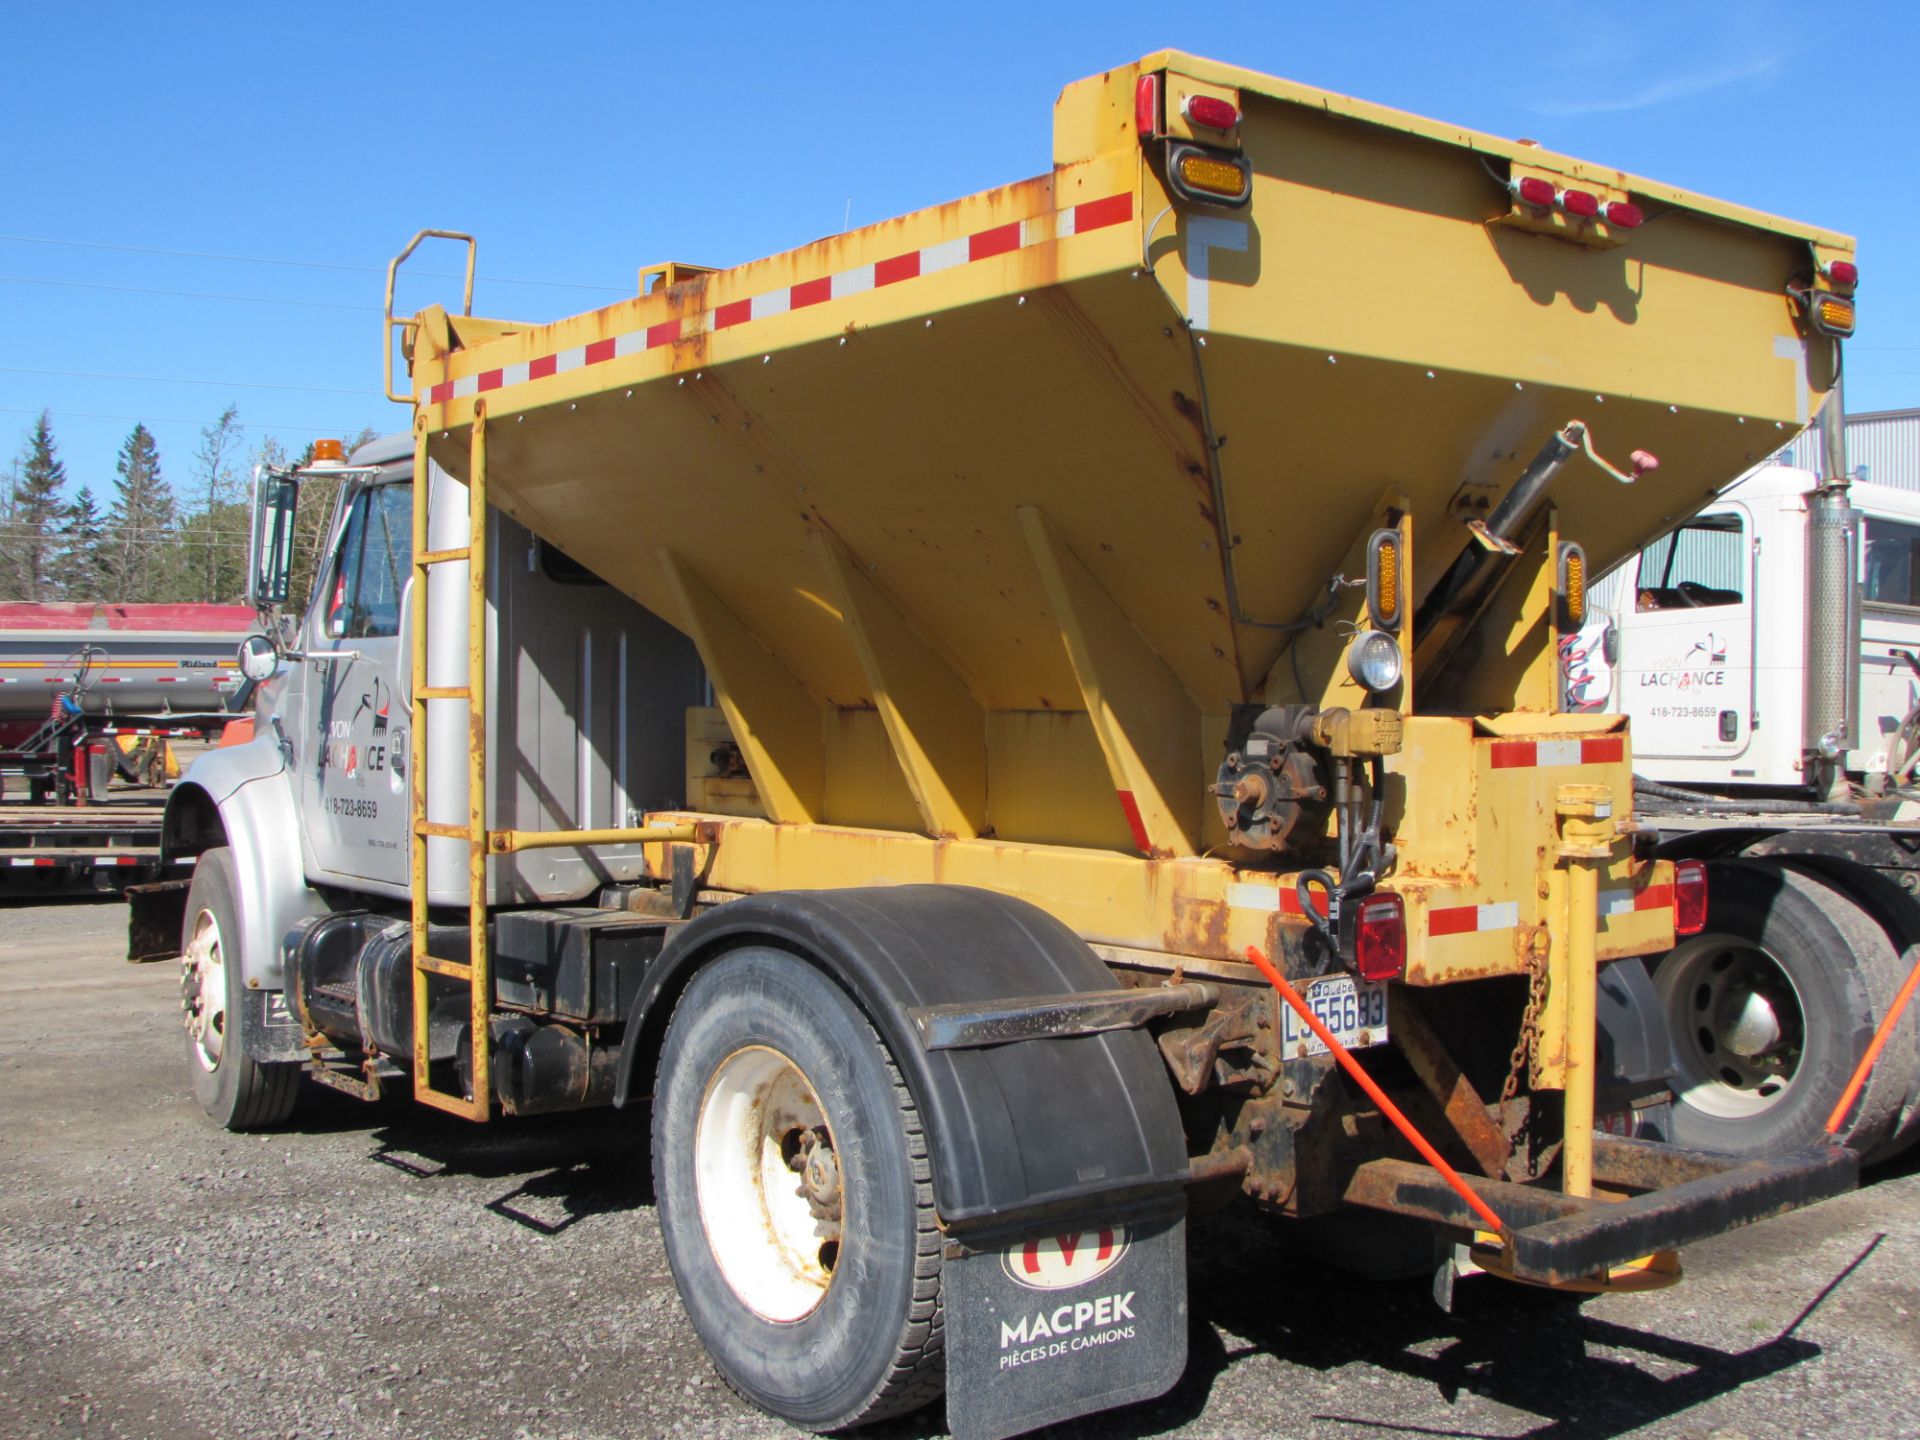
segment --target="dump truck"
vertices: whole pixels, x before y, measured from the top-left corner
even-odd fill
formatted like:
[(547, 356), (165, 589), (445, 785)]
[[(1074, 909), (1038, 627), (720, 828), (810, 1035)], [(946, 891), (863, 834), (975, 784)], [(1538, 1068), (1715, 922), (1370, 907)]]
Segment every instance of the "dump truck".
[[(1645, 1138), (1669, 1069), (1642, 962), (1708, 923), (1704, 868), (1663, 858), (1636, 815), (1627, 719), (1568, 705), (1559, 642), (1585, 623), (1585, 582), (1706, 504), (1764, 436), (1797, 434), (1831, 390), (1852, 305), (1851, 240), (1585, 162), (1172, 51), (1067, 86), (1045, 174), (729, 269), (649, 265), (629, 300), (545, 325), (473, 315), (471, 237), (424, 231), (388, 267), (388, 390), (414, 417), (401, 439), (319, 460), (345, 476), (316, 604), (243, 647), (258, 688), (256, 740), (198, 760), (169, 801), (166, 853), (196, 858), (192, 882), (135, 908), (179, 917), (186, 1065), (204, 1110), (232, 1129), (284, 1123), (303, 1084), (400, 1097), (477, 1122), (609, 1103), (647, 1118), (659, 1227), (690, 1321), (731, 1386), (796, 1425), (831, 1431), (944, 1401), (954, 1434), (984, 1440), (1164, 1393), (1186, 1363), (1186, 1217), (1238, 1199), (1308, 1230), (1337, 1223), (1383, 1254), (1409, 1225), (1505, 1280), (1580, 1292), (1670, 1284), (1679, 1246), (1849, 1189), (1858, 1158), (1838, 1144), (1738, 1159)], [(394, 315), (396, 270), (429, 236), (468, 246), (463, 302)], [(255, 597), (279, 601), (303, 472), (275, 471), (258, 492)]]
[[(1920, 495), (1850, 478), (1836, 453), (1820, 471), (1771, 461), (1746, 472), (1701, 511), (1594, 583), (1588, 624), (1562, 648), (1568, 688), (1578, 709), (1628, 714), (1634, 730), (1638, 815), (1661, 834), (1660, 855), (1707, 863), (1712, 924), (1652, 963), (1655, 1001), (1674, 1048), (1673, 1107), (1662, 1119), (1679, 1144), (1743, 1156), (1784, 1153), (1817, 1139), (1842, 1101), (1862, 1050), (1885, 1027), (1881, 1057), (1836, 1132), (1869, 1162), (1887, 1159), (1920, 1140), (1920, 1013), (1895, 1007), (1920, 954), (1920, 794), (1913, 779), (1920, 751)], [(1825, 453), (1841, 428), (1836, 402), (1821, 417)]]

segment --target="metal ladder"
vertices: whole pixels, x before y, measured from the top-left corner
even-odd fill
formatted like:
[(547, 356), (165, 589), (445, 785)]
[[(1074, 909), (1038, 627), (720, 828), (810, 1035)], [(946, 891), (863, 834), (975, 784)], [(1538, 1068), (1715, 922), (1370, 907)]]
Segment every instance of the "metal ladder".
[[(467, 487), (467, 544), (435, 551), (428, 549), (432, 492), (427, 420), (419, 394), (395, 392), (393, 380), (393, 334), (413, 324), (393, 314), (395, 279), (400, 266), (427, 237), (464, 241), (467, 251), (462, 315), (470, 315), (476, 247), (472, 237), (458, 231), (422, 230), (388, 266), (383, 324), (388, 399), (414, 407), (411, 622), (410, 889), (415, 1100), (477, 1122), (491, 1118), (491, 1032), (493, 972), (487, 913), (488, 858), (530, 849), (674, 842), (714, 843), (693, 825), (669, 823), (628, 828), (560, 831), (489, 830), (487, 820), (487, 406), (483, 399), (473, 400)], [(427, 710), (430, 703), (464, 703), (468, 713), (468, 814), (465, 826), (429, 820)], [(436, 837), (467, 841), (470, 956), (464, 962), (434, 955), (429, 952), (429, 840)], [(428, 578), (433, 566), (468, 563), (467, 672), (465, 684), (429, 686)], [(434, 1088), (431, 1082), (429, 980), (436, 975), (468, 986), (470, 1035), (469, 1096)]]
[[(486, 630), (487, 613), (486, 418), (484, 406), (478, 406), (472, 423), (470, 473), (467, 486), (468, 544), (436, 551), (428, 548), (432, 489), (425, 416), (415, 414), (415, 435), (410, 662), (411, 668), (410, 883), (415, 1100), (479, 1122), (491, 1118), (491, 1058), (492, 960), (487, 927), (487, 859), (490, 841), (487, 825)], [(465, 703), (468, 713), (468, 814), (465, 826), (429, 820), (427, 714), (431, 702)], [(468, 562), (468, 648), (466, 684), (429, 686), (428, 577), (434, 565)], [(469, 959), (463, 962), (429, 953), (429, 840), (433, 837), (465, 839), (468, 846)], [(429, 977), (436, 975), (459, 981), (470, 989), (470, 1096), (434, 1089), (431, 1073)]]

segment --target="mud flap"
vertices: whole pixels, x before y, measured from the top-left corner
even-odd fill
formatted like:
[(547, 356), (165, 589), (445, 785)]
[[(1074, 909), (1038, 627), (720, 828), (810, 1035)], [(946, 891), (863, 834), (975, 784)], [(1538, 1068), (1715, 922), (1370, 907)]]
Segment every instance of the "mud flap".
[(282, 991), (250, 990), (245, 992), (240, 1010), (242, 1046), (249, 1059), (264, 1063), (304, 1061), (310, 1056), (303, 1043), (302, 1026)]
[(1185, 1370), (1188, 1337), (1184, 1197), (1138, 1208), (970, 1235), (946, 1246), (942, 1282), (947, 1322), (947, 1419), (954, 1440), (996, 1440), (1105, 1409), (1155, 1398), (1170, 1390)]

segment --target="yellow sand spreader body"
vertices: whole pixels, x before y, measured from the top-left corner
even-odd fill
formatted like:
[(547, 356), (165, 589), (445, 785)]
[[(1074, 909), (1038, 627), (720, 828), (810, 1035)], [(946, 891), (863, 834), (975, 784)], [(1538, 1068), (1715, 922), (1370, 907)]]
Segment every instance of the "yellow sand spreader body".
[[(994, 1436), (1163, 1389), (1179, 1371), (1184, 1325), (1132, 1350), (1134, 1290), (1021, 1301), (1107, 1280), (1176, 1297), (1177, 1195), (1243, 1193), (1300, 1219), (1346, 1207), (1427, 1220), (1515, 1279), (1584, 1288), (1670, 1280), (1670, 1248), (1850, 1184), (1845, 1151), (1738, 1165), (1653, 1144), (1665, 1065), (1633, 1002), (1638, 964), (1703, 922), (1704, 874), (1657, 858), (1634, 820), (1626, 721), (1567, 707), (1563, 652), (1582, 622), (1585, 580), (1667, 528), (1810, 422), (1833, 382), (1852, 304), (1851, 241), (1579, 161), (1168, 51), (1069, 86), (1057, 103), (1049, 173), (730, 269), (652, 266), (631, 300), (541, 326), (433, 309), (387, 320), (409, 361), (416, 486), (437, 472), (465, 486), (464, 518), (415, 505), (408, 675), (393, 716), (411, 713), (411, 834), (411, 940), (354, 940), (412, 976), (410, 1031), (384, 1049), (323, 994), (300, 1014), (377, 1088), (399, 1045), (419, 1099), (472, 1116), (606, 1098), (653, 1103), (661, 1219), (694, 1323), (737, 1386), (802, 1424), (845, 1425), (914, 1403), (944, 1303), (955, 1431)], [(538, 784), (539, 740), (508, 753), (491, 728), (489, 664), (508, 622), (487, 567), (491, 507), (686, 636), (712, 694), (685, 712), (683, 803), (537, 832), (507, 816), (507, 789)], [(893, 1131), (851, 1095), (868, 1039), (885, 1055), (922, 1194), (921, 1255), (888, 1371), (811, 1340), (834, 1385), (777, 1357), (873, 1277), (847, 1278), (848, 1215), (882, 1201)], [(527, 968), (562, 967), (583, 928), (652, 927), (608, 1017), (551, 1008)], [(437, 660), (427, 577), (443, 565), (467, 570), (465, 672)], [(544, 848), (611, 883), (590, 926), (519, 859)], [(464, 793), (425, 793), (447, 769), (456, 712), (470, 725)], [(620, 648), (612, 685), (646, 694), (649, 652)], [(1118, 1369), (1074, 1371), (1095, 1329)]]

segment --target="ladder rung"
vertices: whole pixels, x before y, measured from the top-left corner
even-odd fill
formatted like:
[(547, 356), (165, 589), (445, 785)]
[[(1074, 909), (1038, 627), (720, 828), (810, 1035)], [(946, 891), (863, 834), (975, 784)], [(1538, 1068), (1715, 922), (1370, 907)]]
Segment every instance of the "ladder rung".
[(439, 822), (421, 821), (414, 825), (416, 835), (457, 839), (469, 842), (475, 838), (468, 826)]
[(416, 692), (419, 698), (426, 700), (470, 700), (470, 689), (465, 685), (460, 686), (423, 686)]
[(459, 980), (471, 981), (473, 972), (471, 966), (467, 962), (453, 961), (430, 955), (415, 955), (414, 960), (415, 968)]
[(463, 1096), (456, 1096), (432, 1089), (423, 1084), (416, 1084), (414, 1095), (416, 1101), (466, 1119), (483, 1121), (489, 1118), (485, 1103), (477, 1104)]
[(423, 552), (416, 557), (415, 563), (417, 567), (422, 568), (441, 563), (453, 563), (468, 560), (470, 556), (470, 547), (463, 546), (437, 550), (430, 550)]

